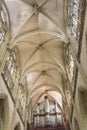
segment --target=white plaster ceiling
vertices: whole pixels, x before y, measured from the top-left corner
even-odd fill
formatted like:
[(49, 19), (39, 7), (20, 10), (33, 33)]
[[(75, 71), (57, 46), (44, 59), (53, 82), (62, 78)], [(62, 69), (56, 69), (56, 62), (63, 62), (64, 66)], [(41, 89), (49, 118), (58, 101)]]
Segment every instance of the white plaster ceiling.
[[(39, 100), (38, 98), (40, 94), (44, 95), (43, 92), (51, 90), (56, 91), (63, 93), (63, 84), (64, 80), (63, 80), (66, 75), (65, 67), (64, 46), (67, 42), (66, 30), (65, 25), (64, 6), (65, 0), (5, 0), (5, 1), (8, 11), (10, 19), (11, 31), (11, 38), (10, 47), (12, 48), (16, 47), (17, 48), (19, 52), (20, 64), (20, 80), (21, 80), (25, 77), (26, 77), (28, 90), (28, 94), (29, 94), (28, 98), (32, 97), (32, 98), (35, 103), (35, 101), (34, 97)], [(57, 95), (57, 93), (53, 94), (55, 93), (50, 92), (51, 97), (52, 96), (58, 101), (58, 98), (56, 99)]]

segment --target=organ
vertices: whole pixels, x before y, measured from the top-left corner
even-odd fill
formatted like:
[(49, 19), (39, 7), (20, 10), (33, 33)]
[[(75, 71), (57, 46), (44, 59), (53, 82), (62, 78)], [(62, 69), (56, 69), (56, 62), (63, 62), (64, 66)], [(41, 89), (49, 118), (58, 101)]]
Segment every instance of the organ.
[(47, 128), (52, 127), (53, 128), (57, 128), (58, 126), (61, 127), (63, 126), (63, 116), (61, 111), (59, 107), (58, 106), (57, 102), (51, 103), (46, 95), (44, 98), (44, 107), (42, 108), (40, 108), (40, 103), (38, 103), (35, 110), (33, 115), (34, 125), (34, 129), (41, 128), (39, 129), (43, 128)]

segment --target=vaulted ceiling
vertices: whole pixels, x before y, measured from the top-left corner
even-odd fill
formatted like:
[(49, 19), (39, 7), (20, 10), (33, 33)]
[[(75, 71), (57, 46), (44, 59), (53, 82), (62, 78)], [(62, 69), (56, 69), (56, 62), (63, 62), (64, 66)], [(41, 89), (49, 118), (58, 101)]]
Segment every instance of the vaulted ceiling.
[(32, 99), (34, 106), (38, 101), (42, 103), (43, 96), (47, 94), (52, 100), (57, 100), (61, 106), (62, 97), (60, 96), (60, 92), (62, 96), (64, 95), (63, 91), (64, 83), (64, 79), (66, 79), (66, 72), (65, 61), (66, 61), (64, 53), (64, 46), (68, 41), (66, 33), (66, 12), (67, 12), (65, 0), (5, 0), (5, 4), (6, 4), (9, 15), (11, 28), (11, 35), (10, 48), (17, 48), (19, 53), (19, 57), (20, 61), (19, 60), (20, 68), (20, 80), (22, 80), (25, 76), (26, 78), (28, 90), (28, 100)]

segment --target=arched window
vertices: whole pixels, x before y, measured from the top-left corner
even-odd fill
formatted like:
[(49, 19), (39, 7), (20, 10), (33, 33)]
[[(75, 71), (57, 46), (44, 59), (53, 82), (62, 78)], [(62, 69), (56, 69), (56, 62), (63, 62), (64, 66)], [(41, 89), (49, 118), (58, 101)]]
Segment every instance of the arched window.
[(7, 28), (8, 22), (7, 13), (5, 9), (4, 5), (0, 0), (0, 44), (5, 41), (5, 38), (7, 34), (8, 26)]
[(75, 61), (70, 50), (69, 45), (68, 45), (66, 49), (66, 53), (67, 65), (67, 70), (70, 81), (72, 83), (74, 79), (76, 66), (75, 63)]
[(8, 56), (6, 63), (7, 67), (12, 79), (13, 83), (15, 82), (15, 79), (17, 75), (17, 70), (16, 59), (16, 55), (14, 51), (11, 51)]
[(19, 99), (18, 102), (19, 100), (18, 105), (18, 110), (22, 119), (24, 120), (24, 115), (26, 102), (26, 98), (25, 87), (25, 79), (21, 84), (20, 82), (20, 86), (18, 87), (20, 87), (19, 92)]
[(80, 39), (81, 34), (80, 36), (81, 33), (82, 21), (84, 15), (83, 11), (84, 11), (86, 1), (84, 0), (69, 0), (68, 5), (68, 23), (69, 31), (70, 35), (69, 33), (71, 39), (73, 39), (73, 40), (78, 42)]
[(6, 62), (3, 72), (3, 76), (7, 86), (12, 94), (13, 91), (15, 82), (17, 74), (17, 66), (16, 55), (15, 51), (9, 50), (9, 52)]

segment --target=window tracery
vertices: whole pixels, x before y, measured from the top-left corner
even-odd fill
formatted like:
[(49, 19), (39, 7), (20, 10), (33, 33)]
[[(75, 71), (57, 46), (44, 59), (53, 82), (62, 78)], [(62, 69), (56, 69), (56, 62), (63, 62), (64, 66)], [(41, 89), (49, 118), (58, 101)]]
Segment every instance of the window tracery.
[(2, 3), (0, 1), (0, 44), (5, 41), (6, 33), (7, 35), (7, 30), (8, 28), (7, 27), (8, 23), (7, 20), (8, 22), (7, 17), (6, 10), (4, 8)]
[(66, 50), (67, 64), (67, 69), (69, 77), (71, 83), (74, 81), (75, 71), (76, 68), (75, 61), (70, 50), (69, 45), (68, 46)]
[(17, 62), (15, 57), (16, 57), (15, 51), (13, 51), (9, 50), (9, 52), (6, 62), (3, 72), (3, 76), (6, 82), (7, 86), (12, 94), (13, 91), (15, 82), (17, 75), (17, 64), (16, 66)]
[(25, 83), (24, 81), (22, 85), (22, 82), (19, 87), (20, 87), (19, 92), (18, 106), (18, 110), (23, 121), (24, 121), (24, 117), (25, 107), (26, 103), (25, 105), (26, 101), (25, 88)]
[(81, 25), (83, 13), (85, 5), (85, 0), (69, 0), (68, 7), (68, 25), (70, 29), (70, 34), (73, 39), (74, 37), (74, 40), (79, 41), (80, 37), (81, 29)]

